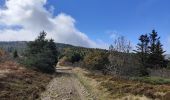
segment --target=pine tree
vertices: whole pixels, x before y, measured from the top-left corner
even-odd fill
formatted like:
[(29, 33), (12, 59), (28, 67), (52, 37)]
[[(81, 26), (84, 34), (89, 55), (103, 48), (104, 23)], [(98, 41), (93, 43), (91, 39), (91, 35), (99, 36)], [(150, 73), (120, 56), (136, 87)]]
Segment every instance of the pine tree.
[(149, 34), (149, 37), (147, 34), (143, 35), (141, 35), (139, 39), (140, 41), (141, 42), (137, 44), (137, 50), (135, 51), (138, 55), (140, 59), (141, 64), (145, 67), (148, 68), (158, 68), (167, 67), (167, 62), (166, 62), (164, 54), (166, 52), (163, 50), (163, 46), (160, 41), (160, 37), (159, 37), (157, 32), (154, 30), (153, 29), (151, 34)]
[(27, 51), (25, 57), (26, 55), (25, 63), (27, 66), (32, 68), (43, 72), (50, 73), (55, 72), (55, 66), (58, 61), (58, 54), (56, 45), (52, 39), (50, 40), (46, 39), (46, 34), (43, 30), (43, 32), (41, 32), (37, 39), (34, 41), (28, 43), (28, 46)]
[(140, 43), (138, 43), (136, 47), (138, 49), (134, 51), (137, 53), (137, 54), (139, 58), (139, 62), (141, 63), (141, 67), (140, 65), (139, 69), (141, 76), (145, 76), (148, 75), (148, 71), (146, 65), (147, 65), (147, 61), (149, 52), (148, 48), (149, 44), (149, 38), (147, 34), (143, 35), (142, 34), (139, 38)]
[(50, 52), (49, 56), (55, 61), (52, 63), (56, 64), (58, 61), (59, 51), (58, 53), (56, 45), (53, 39), (50, 39), (48, 43), (47, 47), (50, 51)]
[(150, 35), (150, 45), (149, 49), (150, 47), (150, 52), (153, 53), (155, 53), (156, 47), (156, 42), (161, 38), (159, 37), (158, 36), (158, 35), (156, 31), (154, 30), (152, 30), (152, 33)]
[(156, 31), (154, 29), (150, 35), (150, 48), (149, 46), (150, 53), (148, 61), (148, 67), (155, 68), (166, 67), (165, 63), (164, 65), (165, 59), (165, 58), (163, 54), (166, 52), (162, 50), (164, 49), (161, 47), (163, 46), (160, 41), (160, 37), (158, 37), (158, 35)]
[(163, 52), (163, 47), (161, 46), (163, 46), (159, 40), (158, 40), (156, 44), (156, 50), (155, 51), (157, 55), (157, 62), (160, 67), (166, 67), (164, 63), (165, 63), (165, 56), (163, 55), (165, 52), (164, 50)]
[(141, 35), (139, 39), (140, 43), (137, 44), (137, 50), (134, 51), (138, 54), (138, 56), (140, 57), (140, 61), (144, 67), (145, 65), (146, 67), (146, 63), (148, 56), (149, 51), (148, 48), (149, 42), (149, 38), (147, 34), (143, 35)]

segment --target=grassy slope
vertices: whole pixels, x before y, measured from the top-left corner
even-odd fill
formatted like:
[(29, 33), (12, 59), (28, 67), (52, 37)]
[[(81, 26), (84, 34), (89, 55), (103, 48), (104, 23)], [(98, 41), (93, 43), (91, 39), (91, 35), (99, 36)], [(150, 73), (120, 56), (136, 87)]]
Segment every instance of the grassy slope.
[(46, 86), (49, 82), (51, 80), (52, 76), (45, 74), (37, 72), (27, 69), (26, 69), (22, 67), (18, 64), (14, 62), (10, 61), (6, 61), (8, 62), (0, 63), (0, 99), (3, 100), (34, 100), (39, 97), (39, 94), (43, 91), (44, 91)]
[[(167, 83), (165, 84), (161, 83), (161, 86), (160, 83), (161, 79), (156, 80), (156, 78), (154, 78), (150, 80), (147, 78), (146, 84), (144, 81), (140, 81), (132, 80), (121, 79), (117, 77), (110, 76), (106, 76), (92, 73), (85, 70), (83, 70), (79, 68), (78, 68), (75, 70), (78, 77), (81, 81), (88, 89), (93, 94), (100, 100), (112, 100), (123, 98), (126, 100), (128, 100), (127, 98), (131, 98), (129, 100), (137, 100), (135, 99), (141, 100), (148, 100), (157, 98), (160, 99), (165, 98), (165, 94), (167, 94), (169, 97), (170, 88), (170, 84), (166, 82), (170, 80), (163, 80)], [(154, 81), (158, 82), (158, 84), (151, 84), (148, 82), (153, 82)], [(170, 99), (164, 99), (166, 100), (170, 100)], [(145, 77), (144, 79), (146, 79)], [(132, 99), (133, 97), (134, 99)]]

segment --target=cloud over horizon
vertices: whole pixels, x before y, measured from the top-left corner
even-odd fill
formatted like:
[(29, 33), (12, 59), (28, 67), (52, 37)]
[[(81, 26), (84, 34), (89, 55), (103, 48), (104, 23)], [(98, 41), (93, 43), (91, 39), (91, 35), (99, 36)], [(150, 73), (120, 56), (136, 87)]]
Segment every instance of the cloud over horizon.
[(48, 9), (44, 7), (47, 3), (47, 0), (7, 0), (9, 1), (5, 1), (3, 8), (0, 8), (0, 41), (26, 41), (33, 40), (36, 38), (40, 31), (45, 31), (48, 33), (47, 36), (49, 38), (53, 38), (56, 42), (63, 43), (72, 44), (72, 45), (88, 47), (101, 48), (106, 48), (105, 43), (104, 43), (100, 45), (94, 41), (89, 38), (86, 34), (78, 30), (75, 26), (76, 20), (69, 15), (65, 14), (66, 13), (61, 13), (55, 16), (53, 13), (54, 7), (50, 7), (49, 11)]

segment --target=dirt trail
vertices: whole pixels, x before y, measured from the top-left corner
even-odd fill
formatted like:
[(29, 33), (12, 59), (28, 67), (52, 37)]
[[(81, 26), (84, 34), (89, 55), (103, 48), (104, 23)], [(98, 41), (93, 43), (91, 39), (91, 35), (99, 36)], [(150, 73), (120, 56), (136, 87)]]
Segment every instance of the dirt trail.
[(90, 97), (90, 95), (85, 88), (76, 77), (75, 78), (74, 71), (73, 72), (72, 68), (68, 67), (60, 67), (60, 65), (57, 69), (57, 73), (55, 78), (51, 81), (47, 87), (47, 90), (43, 93), (42, 94), (40, 99), (43, 100), (94, 100), (94, 99)]

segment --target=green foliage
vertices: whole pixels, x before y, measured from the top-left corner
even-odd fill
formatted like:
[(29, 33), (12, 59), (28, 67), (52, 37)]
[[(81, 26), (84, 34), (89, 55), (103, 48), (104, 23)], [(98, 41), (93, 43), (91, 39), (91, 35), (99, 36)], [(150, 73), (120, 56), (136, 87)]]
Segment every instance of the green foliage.
[(50, 40), (45, 39), (46, 35), (46, 33), (45, 32), (41, 32), (37, 39), (34, 41), (28, 43), (28, 46), (27, 51), (25, 57), (26, 57), (24, 63), (28, 66), (30, 67), (46, 73), (50, 73), (55, 72), (55, 66), (58, 61), (58, 53), (57, 48), (53, 40), (52, 39)]
[(13, 57), (16, 58), (18, 58), (18, 53), (16, 49), (13, 53)]
[(167, 62), (165, 61), (165, 57), (164, 55), (165, 51), (164, 51), (162, 46), (163, 46), (160, 41), (160, 38), (155, 30), (154, 29), (150, 35), (149, 33), (149, 37), (146, 33), (146, 35), (141, 35), (139, 39), (140, 41), (141, 42), (137, 44), (137, 49), (136, 51), (138, 56), (139, 56), (141, 64), (145, 67), (152, 68), (160, 68), (167, 67)]
[(148, 60), (148, 67), (155, 68), (156, 67), (160, 68), (158, 67), (166, 67), (165, 63), (165, 59), (164, 55), (163, 55), (165, 51), (163, 51), (163, 47), (161, 46), (163, 46), (160, 41), (160, 37), (158, 37), (158, 35), (156, 31), (154, 29), (150, 35), (150, 48), (149, 46), (150, 52)]
[(103, 70), (108, 63), (109, 65), (108, 54), (106, 52), (94, 51), (96, 52), (91, 52), (85, 56), (84, 61), (84, 63), (86, 67), (87, 68), (91, 70)]
[(65, 59), (69, 62), (73, 63), (83, 61), (86, 55), (87, 55), (91, 52), (101, 52), (99, 51), (104, 52), (106, 52), (108, 50), (98, 49), (87, 48), (79, 47), (67, 47), (63, 48), (63, 49), (60, 54), (60, 57), (58, 58), (63, 58), (64, 56), (64, 60)]
[(132, 77), (134, 78), (130, 78), (133, 80), (142, 82), (151, 84), (156, 85), (169, 84), (170, 84), (170, 79), (163, 78), (159, 77)]
[(141, 35), (139, 39), (140, 43), (137, 44), (137, 50), (135, 51), (139, 57), (140, 61), (143, 66), (146, 66), (147, 58), (148, 60), (149, 48), (148, 50), (149, 44), (149, 38), (147, 34), (143, 35)]
[(141, 75), (141, 76), (145, 76), (149, 74), (147, 68), (146, 67), (148, 59), (149, 53), (149, 38), (147, 34), (143, 35), (142, 34), (139, 38), (140, 43), (138, 43), (136, 47), (137, 47), (137, 51), (136, 49), (135, 51), (137, 54), (139, 58), (139, 63), (140, 61), (141, 65), (139, 68)]
[(80, 61), (82, 58), (80, 54), (76, 52), (74, 52), (71, 56), (71, 61), (72, 63)]
[(82, 60), (84, 56), (82, 52), (82, 51), (75, 50), (70, 48), (66, 48), (65, 47), (64, 52), (62, 56), (66, 58), (64, 59), (68, 60), (66, 61), (69, 62), (73, 63), (78, 62)]

